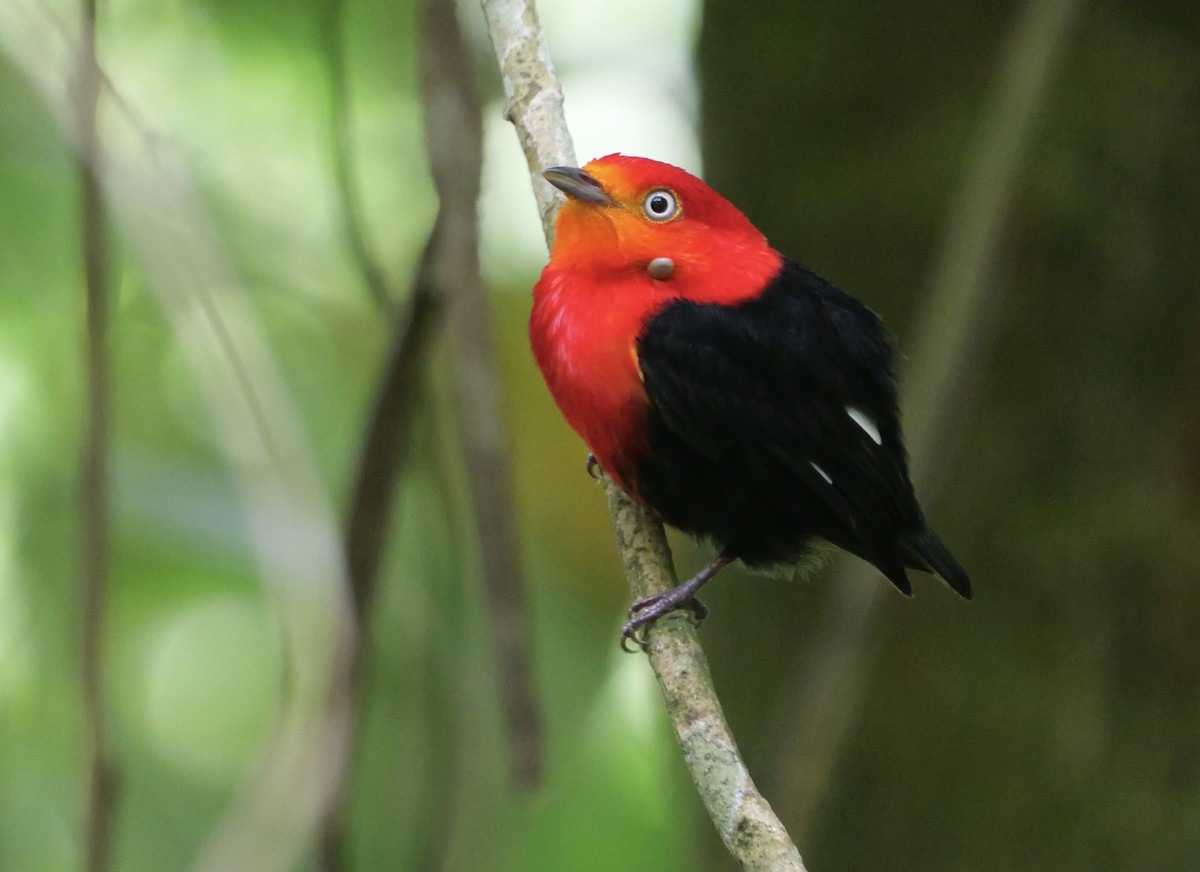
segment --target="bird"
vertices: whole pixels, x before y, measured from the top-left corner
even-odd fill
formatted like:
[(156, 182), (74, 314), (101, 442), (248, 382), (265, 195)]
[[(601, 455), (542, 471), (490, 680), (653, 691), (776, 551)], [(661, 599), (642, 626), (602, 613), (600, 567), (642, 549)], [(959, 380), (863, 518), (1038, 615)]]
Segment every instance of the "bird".
[(561, 413), (589, 449), (589, 472), (597, 464), (620, 487), (668, 524), (714, 547), (715, 555), (697, 574), (668, 592), (640, 599), (629, 610), (620, 641), (646, 648), (650, 625), (673, 610), (689, 607), (698, 620), (708, 614), (695, 594), (731, 562), (770, 573), (808, 564), (833, 545), (872, 564), (905, 596), (913, 595), (908, 569), (936, 574), (966, 600), (973, 594), (968, 575), (926, 522), (909, 476), (899, 417), (893, 343), (879, 317), (862, 303), (778, 251), (742, 212), (699, 178), (670, 163), (616, 153), (574, 166), (550, 166), (541, 176), (566, 196), (556, 220), (549, 260), (534, 288), (529, 330), (533, 356)]

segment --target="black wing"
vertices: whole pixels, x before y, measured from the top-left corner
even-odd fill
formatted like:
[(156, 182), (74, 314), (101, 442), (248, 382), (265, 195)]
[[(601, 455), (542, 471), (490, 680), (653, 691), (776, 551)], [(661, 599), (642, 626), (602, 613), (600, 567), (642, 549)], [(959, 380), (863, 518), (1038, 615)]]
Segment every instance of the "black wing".
[(682, 529), (714, 538), (750, 564), (794, 559), (810, 536), (820, 536), (876, 564), (901, 590), (910, 591), (904, 565), (928, 568), (928, 561), (912, 556), (908, 541), (927, 532), (911, 486), (899, 428), (890, 341), (879, 319), (865, 306), (791, 261), (787, 262), (761, 296), (733, 307), (674, 301), (649, 320), (638, 344), (639, 361), (652, 408), (649, 452), (637, 474), (638, 492), (670, 522)]

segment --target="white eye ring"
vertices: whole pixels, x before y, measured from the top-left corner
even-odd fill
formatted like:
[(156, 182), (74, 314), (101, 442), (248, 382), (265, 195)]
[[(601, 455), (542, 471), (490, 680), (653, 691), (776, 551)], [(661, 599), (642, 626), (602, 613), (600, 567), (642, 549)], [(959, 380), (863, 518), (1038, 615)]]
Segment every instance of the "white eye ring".
[(679, 210), (678, 204), (675, 195), (667, 189), (655, 189), (648, 193), (643, 202), (643, 211), (648, 219), (658, 222), (665, 222), (675, 217)]

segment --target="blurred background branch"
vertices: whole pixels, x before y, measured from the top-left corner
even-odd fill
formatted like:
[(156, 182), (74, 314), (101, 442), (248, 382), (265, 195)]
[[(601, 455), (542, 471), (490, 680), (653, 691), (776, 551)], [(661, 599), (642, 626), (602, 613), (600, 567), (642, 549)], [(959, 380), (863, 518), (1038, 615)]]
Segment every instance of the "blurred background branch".
[[(407, 307), (397, 321), (388, 355), (365, 430), (350, 493), (345, 536), (346, 560), (357, 632), (348, 642), (344, 674), (335, 679), (330, 703), (332, 711), (345, 710), (351, 721), (345, 737), (350, 744), (341, 759), (342, 769), (334, 774), (334, 798), (325, 811), (320, 827), (318, 850), (322, 870), (349, 869), (347, 839), (349, 825), (350, 771), (361, 716), (364, 661), (369, 647), (372, 615), (387, 538), (391, 531), (397, 483), (411, 457), (414, 423), (419, 407), (428, 355), (441, 303), (432, 277), (434, 252), (439, 250), (439, 230), (436, 224), (421, 258)], [(433, 820), (446, 813), (444, 809), (432, 813)]]
[(100, 178), (103, 166), (97, 119), (101, 85), (96, 45), (97, 6), (95, 0), (84, 0), (74, 84), (78, 127), (78, 169), (81, 188), (81, 245), (86, 304), (86, 404), (81, 479), (80, 509), (82, 538), (80, 565), (82, 620), (80, 661), (86, 734), (85, 746), (87, 759), (84, 854), (83, 867), (90, 872), (103, 872), (109, 867), (116, 808), (117, 771), (106, 730), (105, 657), (104, 633), (109, 583), (110, 492), (109, 487), (111, 381), (108, 357), (109, 311), (109, 252), (105, 228), (105, 209)]
[[(287, 654), (286, 692), (271, 734), (200, 853), (194, 869), (285, 869), (301, 849), (330, 790), (327, 767), (334, 764), (345, 713), (324, 714), (322, 703), (331, 674), (338, 674), (345, 635), (352, 631), (336, 530), (296, 408), (258, 321), (247, 304), (204, 209), (197, 203), (188, 174), (172, 153), (140, 126), (131, 112), (107, 115), (103, 194), (159, 302), (207, 405), (213, 434), (233, 475), (263, 590), (277, 610)], [(61, 47), (76, 47), (52, 15), (8, 18), (6, 35), (25, 45), (41, 47), (42, 56), (20, 55), (25, 72), (84, 159), (86, 142), (73, 137), (71, 103), (53, 61)], [(101, 71), (95, 79), (114, 94), (113, 105), (128, 107), (115, 75)]]
[[(993, 278), (1003, 219), (1011, 204), (1036, 121), (1080, 3), (1076, 0), (1031, 0), (1020, 11), (997, 62), (994, 85), (983, 111), (945, 227), (944, 235), (923, 300), (918, 304), (919, 318), (901, 375), (903, 412), (912, 477), (936, 519), (941, 478), (955, 448), (961, 418), (971, 413), (973, 389), (992, 345), (989, 315), (1002, 305), (1002, 285)], [(815, 811), (828, 793), (844, 744), (861, 707), (869, 670), (869, 649), (865, 642), (870, 622), (885, 589), (874, 570), (860, 561), (841, 560), (831, 599), (813, 637), (790, 672), (799, 679), (784, 689), (775, 726), (784, 763), (776, 772), (776, 785), (788, 819), (798, 821), (801, 833), (809, 833)]]
[[(345, 3), (341, 0), (325, 0), (323, 36), (330, 89), (329, 134), (340, 226), (363, 287), (384, 315), (393, 321), (392, 336), (364, 430), (349, 493), (345, 527), (346, 564), (357, 632), (346, 638), (345, 673), (334, 677), (329, 705), (332, 712), (345, 711), (350, 722), (344, 736), (349, 746), (338, 756), (340, 767), (332, 773), (332, 798), (319, 821), (317, 847), (320, 868), (328, 872), (351, 868), (349, 840), (353, 764), (361, 743), (364, 672), (370, 644), (371, 618), (388, 538), (394, 531), (393, 518), (397, 484), (412, 456), (412, 430), (424, 384), (426, 365), (440, 305), (433, 277), (433, 257), (439, 249), (438, 224), (430, 233), (418, 263), (411, 294), (398, 315), (389, 279), (368, 243), (357, 173), (352, 118), (353, 103), (346, 57)], [(445, 814), (445, 809), (434, 809), (430, 820)]]
[[(529, 639), (503, 420), (501, 416), (488, 304), (479, 269), (477, 204), (482, 163), (482, 124), (473, 78), (473, 65), (460, 32), (454, 2), (427, 0), (419, 8), (421, 81), (428, 158), (439, 202), (438, 215), (422, 254), (405, 316), (399, 321), (366, 430), (350, 500), (346, 538), (348, 566), (360, 634), (350, 657), (350, 673), (334, 694), (347, 696), (351, 713), (360, 708), (364, 649), (387, 535), (395, 533), (391, 520), (396, 484), (409, 460), (409, 445), (431, 341), (443, 308), (461, 441), (498, 673), (499, 696), (506, 715), (514, 776), (520, 785), (533, 786), (541, 769), (540, 724), (526, 645)], [(342, 46), (344, 4), (331, 0), (327, 36), (334, 109), (335, 176), (350, 248), (364, 282), (378, 302), (393, 298), (381, 269), (368, 250), (356, 191), (347, 118), (347, 71)], [(319, 851), (324, 870), (350, 869), (347, 847), (349, 784), (343, 771), (336, 800), (323, 823)], [(450, 806), (424, 808), (424, 818), (444, 830), (453, 819)], [(422, 839), (425, 845), (436, 846), (442, 839)], [(427, 796), (450, 796), (429, 788)]]
[(325, 16), (322, 32), (329, 78), (329, 134), (340, 225), (353, 262), (357, 266), (365, 289), (383, 313), (390, 314), (394, 305), (390, 283), (382, 266), (373, 254), (363, 216), (362, 199), (355, 159), (355, 138), (353, 134), (353, 102), (346, 56), (345, 0), (323, 0)]
[(537, 784), (541, 767), (541, 721), (534, 689), (529, 647), (532, 637), (526, 611), (524, 583), (518, 544), (516, 509), (510, 471), (510, 451), (503, 414), (489, 299), (480, 273), (478, 207), (483, 159), (483, 133), (480, 103), (476, 92), (474, 64), (459, 23), (454, 0), (422, 0), (418, 7), (421, 17), (420, 77), (425, 123), (426, 150), (439, 203), (440, 245), (431, 270), (446, 308), (447, 354), (470, 507), (486, 599), (489, 631), (494, 649), (500, 699), (504, 709), (514, 778), (526, 788)]

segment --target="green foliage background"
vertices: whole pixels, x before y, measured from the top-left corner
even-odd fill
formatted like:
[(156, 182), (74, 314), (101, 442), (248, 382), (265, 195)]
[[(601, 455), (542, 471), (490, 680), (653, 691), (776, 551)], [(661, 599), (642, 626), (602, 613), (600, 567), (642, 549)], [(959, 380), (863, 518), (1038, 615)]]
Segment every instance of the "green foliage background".
[[(913, 602), (885, 596), (865, 639), (865, 692), (813, 815), (787, 819), (812, 870), (1193, 870), (1200, 861), (1200, 549), (1200, 164), (1200, 16), (1192, 2), (1082, 5), (1061, 54), (987, 281), (993, 301), (969, 364), (975, 374), (927, 512), (974, 576), (979, 598), (967, 607), (928, 581)], [(512, 787), (441, 348), (436, 349), (371, 634), (366, 702), (350, 800), (353, 869), (729, 869), (692, 792), (644, 662), (618, 653), (614, 640), (626, 597), (599, 491), (583, 473), (583, 450), (555, 413), (526, 350), (527, 293), (541, 263), (517, 259), (489, 269), (531, 607), (531, 643), (546, 725), (545, 783), (533, 794)], [(369, 238), (395, 288), (405, 289), (435, 209), (422, 151), (412, 4), (357, 0), (340, 11), (351, 96), (331, 92), (327, 48), (336, 32), (333, 3), (124, 2), (102, 7), (101, 59), (145, 139), (187, 168), (295, 400), (328, 497), (339, 514), (389, 330), (347, 255), (332, 175), (331, 102), (351, 99), (354, 154)], [(112, 596), (106, 623), (108, 707), (121, 777), (114, 869), (187, 869), (253, 768), (296, 686), (286, 612), (298, 592), (263, 587), (243, 503), (182, 347), (131, 244), (137, 229), (113, 223), (114, 527)], [(926, 313), (917, 309), (1017, 4), (840, 4), (707, 0), (697, 43), (704, 173), (781, 247), (868, 302), (905, 342)], [(73, 7), (20, 1), (0, 12), (0, 503), (0, 870), (76, 869), (81, 848), (83, 759), (78, 677), (77, 501), (84, 371), (76, 161), (38, 76), (65, 81)], [(827, 576), (799, 586), (729, 574), (706, 597), (714, 615), (702, 632), (720, 691), (753, 773), (787, 818), (790, 754), (790, 698), (831, 600)], [(604, 40), (642, 39), (636, 14), (602, 9)], [(486, 96), (500, 96), (492, 59), (479, 39), (479, 80)], [(500, 220), (537, 225), (527, 193)], [(512, 160), (490, 162), (487, 173), (526, 178)], [(682, 572), (703, 556), (680, 542)], [(294, 868), (315, 868), (305, 843)]]

